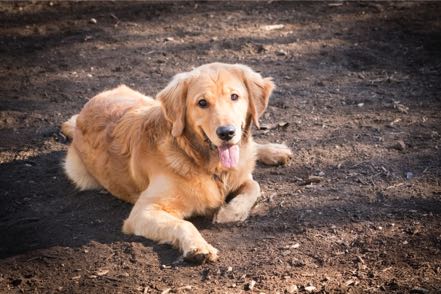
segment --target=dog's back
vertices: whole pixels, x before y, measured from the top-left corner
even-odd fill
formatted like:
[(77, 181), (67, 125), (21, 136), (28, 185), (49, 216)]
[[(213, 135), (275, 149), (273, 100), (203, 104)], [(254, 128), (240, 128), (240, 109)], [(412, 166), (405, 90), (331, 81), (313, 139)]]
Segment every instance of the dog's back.
[[(61, 126), (62, 132), (68, 137), (72, 139), (72, 143), (68, 150), (64, 166), (66, 174), (80, 190), (94, 189), (103, 187), (119, 198), (133, 203), (139, 195), (137, 184), (132, 182), (126, 175), (130, 174), (129, 162), (125, 156), (131, 144), (130, 140), (136, 137), (130, 134), (133, 132), (138, 133), (143, 124), (144, 116), (142, 112), (160, 106), (158, 102), (125, 86), (121, 86), (115, 89), (103, 92), (91, 99), (84, 107), (79, 114), (73, 116)], [(142, 189), (147, 185), (144, 180)]]

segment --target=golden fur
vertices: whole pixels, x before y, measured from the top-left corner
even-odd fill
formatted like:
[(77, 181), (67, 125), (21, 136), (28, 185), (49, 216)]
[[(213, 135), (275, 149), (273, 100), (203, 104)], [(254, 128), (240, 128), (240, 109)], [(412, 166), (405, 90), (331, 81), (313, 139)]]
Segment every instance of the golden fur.
[[(217, 259), (217, 250), (205, 241), (196, 228), (184, 219), (193, 215), (214, 214), (214, 222), (227, 222), (244, 220), (260, 194), (259, 184), (253, 180), (252, 174), (256, 159), (268, 164), (284, 164), (291, 157), (291, 151), (283, 144), (256, 144), (251, 137), (251, 124), (258, 124), (259, 117), (265, 109), (274, 86), (270, 78), (263, 78), (247, 66), (214, 63), (199, 67), (189, 72), (176, 75), (165, 89), (160, 92), (155, 99), (143, 95), (123, 85), (109, 91), (102, 92), (90, 100), (80, 112), (62, 125), (62, 131), (72, 139), (65, 162), (65, 172), (79, 189), (104, 188), (117, 197), (135, 205), (123, 226), (124, 233), (140, 235), (160, 242), (173, 244), (182, 250), (185, 258), (202, 262), (206, 260), (213, 261)], [(228, 144), (237, 144), (240, 156), (236, 167), (228, 168), (221, 164), (216, 148), (224, 143), (216, 134), (216, 128), (225, 125), (234, 125), (237, 131)], [(207, 108), (198, 107), (199, 99), (207, 100)], [(224, 203), (229, 194), (237, 195), (232, 201)], [(233, 94), (240, 98), (233, 101)]]

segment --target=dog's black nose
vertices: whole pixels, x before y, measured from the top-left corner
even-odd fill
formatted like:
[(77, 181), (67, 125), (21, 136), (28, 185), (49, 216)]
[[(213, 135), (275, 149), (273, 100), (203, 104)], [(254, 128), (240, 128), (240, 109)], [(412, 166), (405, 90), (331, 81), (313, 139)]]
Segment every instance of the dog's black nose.
[(236, 128), (232, 125), (225, 125), (227, 126), (222, 126), (217, 128), (216, 131), (216, 133), (221, 140), (227, 141), (233, 138), (235, 134)]

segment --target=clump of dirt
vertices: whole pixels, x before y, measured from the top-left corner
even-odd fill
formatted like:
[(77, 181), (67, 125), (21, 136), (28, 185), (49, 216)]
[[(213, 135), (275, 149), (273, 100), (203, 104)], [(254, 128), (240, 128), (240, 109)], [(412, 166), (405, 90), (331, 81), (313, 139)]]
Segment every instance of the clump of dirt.
[[(170, 3), (118, 2), (4, 2), (0, 4), (0, 75), (2, 82), (0, 86), (0, 194), (0, 290), (5, 293), (30, 292), (96, 293), (101, 292), (141, 293), (238, 293), (247, 291), (269, 293), (336, 292), (435, 293), (441, 288), (441, 204), (440, 200), (441, 140), (440, 92), (441, 54), (441, 5), (435, 2), (371, 3), (342, 2), (310, 3), (286, 2), (192, 2)], [(278, 87), (262, 120), (263, 128), (254, 132), (257, 141), (286, 142), (296, 154), (288, 167), (257, 167), (255, 177), (261, 184), (263, 195), (248, 220), (240, 224), (214, 225), (205, 217), (192, 220), (207, 240), (220, 250), (220, 262), (194, 266), (181, 261), (178, 252), (171, 247), (121, 233), (122, 220), (129, 214), (130, 206), (103, 192), (77, 192), (63, 175), (61, 164), (66, 148), (65, 139), (59, 132), (59, 124), (79, 111), (86, 101), (98, 92), (123, 83), (152, 96), (163, 88), (174, 74), (214, 61), (245, 64), (273, 78)]]

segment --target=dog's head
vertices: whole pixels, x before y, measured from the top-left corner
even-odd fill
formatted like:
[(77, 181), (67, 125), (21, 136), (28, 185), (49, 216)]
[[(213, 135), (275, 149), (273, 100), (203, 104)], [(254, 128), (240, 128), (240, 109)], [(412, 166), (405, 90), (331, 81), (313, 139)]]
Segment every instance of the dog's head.
[(258, 126), (258, 119), (266, 108), (274, 86), (271, 78), (265, 78), (244, 65), (237, 64), (233, 65), (218, 63), (214, 63), (201, 66), (189, 72), (182, 73), (175, 76), (165, 89), (158, 94), (157, 99), (161, 101), (165, 115), (172, 125), (172, 135), (176, 138), (185, 134), (190, 134), (202, 142), (207, 142), (210, 147), (217, 147), (220, 161), (224, 168), (232, 168), (236, 166), (239, 160), (239, 146), (244, 132), (249, 128), (252, 121)]

